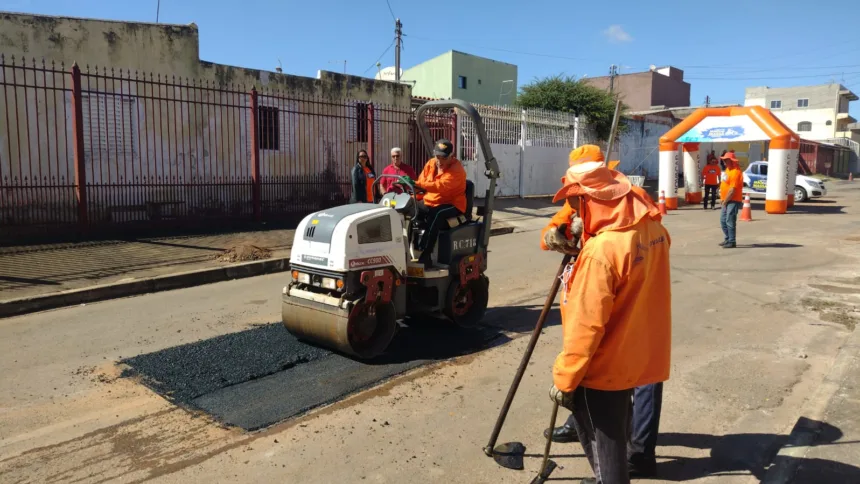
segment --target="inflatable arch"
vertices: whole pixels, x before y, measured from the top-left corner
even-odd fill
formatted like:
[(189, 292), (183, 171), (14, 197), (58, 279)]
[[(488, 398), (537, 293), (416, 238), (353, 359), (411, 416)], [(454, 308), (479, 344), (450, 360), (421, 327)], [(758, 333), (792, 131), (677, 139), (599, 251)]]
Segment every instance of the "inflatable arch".
[(765, 208), (766, 212), (772, 214), (781, 214), (794, 204), (794, 190), (799, 152), (800, 138), (767, 109), (759, 107), (699, 108), (660, 138), (659, 171), (659, 191), (664, 194), (667, 209), (677, 209), (679, 147), (682, 148), (687, 203), (700, 203), (702, 198), (701, 175), (702, 167), (698, 148), (701, 143), (769, 141), (768, 160), (768, 173)]

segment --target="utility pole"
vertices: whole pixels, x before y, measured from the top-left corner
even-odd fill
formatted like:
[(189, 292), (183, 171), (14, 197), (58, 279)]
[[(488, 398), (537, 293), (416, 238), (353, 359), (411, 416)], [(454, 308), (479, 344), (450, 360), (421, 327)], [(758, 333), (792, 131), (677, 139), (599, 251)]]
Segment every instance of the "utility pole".
[(705, 107), (709, 107), (710, 105), (710, 97), (706, 95), (705, 102)]
[(610, 85), (609, 89), (610, 93), (614, 93), (614, 87), (615, 77), (618, 75), (617, 70), (617, 66), (613, 64), (613, 65), (610, 66)]
[(156, 20), (156, 24), (160, 23), (159, 22), (160, 6), (160, 0), (157, 0), (157, 5)]
[(395, 21), (395, 33), (396, 37), (395, 54), (395, 82), (400, 83), (401, 74), (400, 73), (400, 58), (402, 39), (402, 23), (398, 17)]

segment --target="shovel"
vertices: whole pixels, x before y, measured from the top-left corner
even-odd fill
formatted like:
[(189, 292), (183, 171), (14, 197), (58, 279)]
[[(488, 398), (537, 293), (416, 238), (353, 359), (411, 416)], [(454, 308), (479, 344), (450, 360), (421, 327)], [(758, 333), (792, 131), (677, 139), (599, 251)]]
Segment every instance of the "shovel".
[[(543, 484), (548, 479), (550, 474), (554, 471), (557, 465), (554, 461), (549, 458), (552, 440), (552, 435), (550, 434), (547, 438), (542, 465), (539, 473), (531, 482), (531, 484)], [(558, 402), (554, 402), (553, 408), (551, 416), (550, 429), (555, 427), (558, 409), (559, 405)]]
[(565, 268), (569, 263), (572, 257), (571, 255), (565, 255), (561, 263), (541, 313), (535, 326), (530, 340), (500, 412), (488, 443), (483, 450), (486, 455), (494, 458), (497, 464), (508, 469), (519, 470), (524, 470), (523, 458), (526, 448), (521, 442), (512, 442), (496, 445), (497, 440), (513, 400), (533, 352), (546, 320), (554, 302), (561, 282), (561, 277)]

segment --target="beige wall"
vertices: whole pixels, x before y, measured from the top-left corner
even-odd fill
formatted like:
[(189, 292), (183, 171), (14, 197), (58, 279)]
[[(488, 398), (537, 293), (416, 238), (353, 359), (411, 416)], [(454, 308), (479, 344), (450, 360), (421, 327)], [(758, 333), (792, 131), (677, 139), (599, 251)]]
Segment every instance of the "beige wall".
[[(66, 73), (76, 61), (83, 71), (120, 78), (82, 76), (83, 90), (98, 91), (84, 95), (86, 165), (89, 184), (125, 184), (156, 180), (157, 184), (220, 180), (235, 182), (250, 178), (250, 89), (259, 89), (259, 105), (277, 109), (278, 147), (261, 150), (261, 175), (276, 181), (328, 172), (345, 181), (357, 150), (367, 148), (367, 140), (357, 137), (358, 109), (356, 102), (374, 102), (378, 161), (394, 146), (408, 147), (408, 113), (411, 97), (410, 86), (321, 71), (317, 79), (199, 61), (198, 27), (79, 19), (0, 13), (0, 52), (6, 57), (1, 76), (8, 83), (43, 86), (66, 87), (66, 91), (6, 87), (0, 98), (0, 119), (20, 119), (13, 130), (0, 128), (0, 173), (21, 180), (36, 177), (71, 184), (73, 180), (70, 74), (41, 72), (20, 68), (23, 57), (27, 66), (53, 60), (58, 71), (64, 62)], [(170, 187), (131, 188), (135, 199), (188, 198)], [(151, 77), (171, 85), (138, 82), (138, 75), (147, 80)], [(218, 189), (212, 190), (210, 198), (219, 199)]]

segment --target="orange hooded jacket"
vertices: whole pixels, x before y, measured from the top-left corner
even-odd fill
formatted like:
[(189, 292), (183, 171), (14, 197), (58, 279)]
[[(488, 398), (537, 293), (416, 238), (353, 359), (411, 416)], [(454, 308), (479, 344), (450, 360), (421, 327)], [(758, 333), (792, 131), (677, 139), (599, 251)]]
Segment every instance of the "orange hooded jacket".
[(584, 197), (584, 238), (583, 249), (573, 265), (562, 296), (563, 351), (557, 357), (553, 370), (554, 385), (562, 392), (571, 392), (579, 386), (602, 390), (624, 390), (669, 379), (670, 366), (671, 330), (671, 286), (669, 262), (670, 236), (660, 222), (659, 210), (641, 189), (634, 187), (627, 195), (615, 201), (602, 201)]
[(431, 207), (447, 204), (453, 205), (463, 214), (466, 210), (466, 198), (465, 193), (467, 176), (465, 170), (460, 161), (454, 158), (444, 172), (439, 173), (435, 158), (431, 158), (425, 165), (416, 183), (426, 192), (422, 198), (426, 206)]

